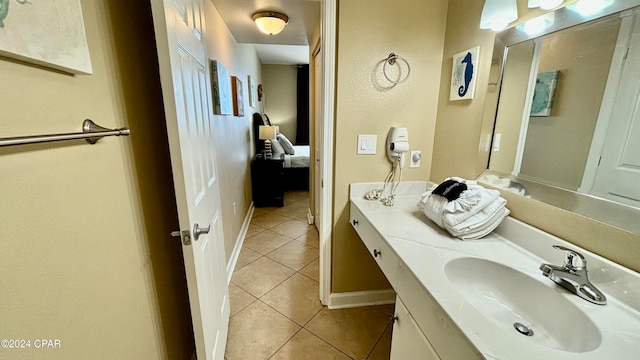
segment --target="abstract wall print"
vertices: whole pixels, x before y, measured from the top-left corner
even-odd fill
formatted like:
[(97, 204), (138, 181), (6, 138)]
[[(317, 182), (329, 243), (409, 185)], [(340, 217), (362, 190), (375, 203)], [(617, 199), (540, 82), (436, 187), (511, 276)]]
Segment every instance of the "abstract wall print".
[(550, 116), (553, 104), (555, 92), (560, 72), (559, 70), (540, 73), (537, 76), (532, 103), (530, 114), (533, 117), (539, 117)]
[(233, 112), (234, 116), (244, 116), (244, 105), (243, 92), (242, 83), (240, 79), (236, 76), (232, 76), (232, 80), (233, 106)]
[(211, 67), (211, 71), (213, 91), (214, 114), (225, 115), (232, 114), (231, 89), (229, 75), (227, 69), (218, 61), (212, 60), (210, 61)]
[(255, 97), (254, 92), (255, 88), (255, 84), (252, 78), (251, 79), (251, 75), (247, 75), (248, 102), (250, 107), (255, 107), (254, 101)]
[(85, 30), (80, 0), (49, 0), (45, 1), (23, 0), (0, 0), (0, 55), (26, 62), (74, 74), (92, 74), (92, 68)]
[(459, 100), (473, 99), (474, 97), (476, 80), (476, 70), (478, 67), (478, 57), (480, 46), (475, 47), (454, 55), (453, 59), (452, 78), (450, 92), (450, 101)]

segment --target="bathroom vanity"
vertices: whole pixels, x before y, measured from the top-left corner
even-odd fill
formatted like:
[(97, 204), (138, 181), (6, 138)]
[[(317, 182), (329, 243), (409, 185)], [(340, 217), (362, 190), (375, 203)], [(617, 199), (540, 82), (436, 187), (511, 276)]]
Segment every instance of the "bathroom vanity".
[[(454, 238), (431, 222), (416, 206), (421, 194), (431, 185), (426, 182), (403, 182), (398, 186), (394, 207), (383, 206), (379, 201), (364, 200), (364, 193), (382, 185), (378, 183), (352, 184), (350, 190), (350, 222), (397, 294), (391, 353), (391, 359), (556, 359), (637, 359), (640, 352), (640, 274), (630, 270), (528, 225), (509, 217), (491, 234), (479, 240), (464, 241)], [(565, 253), (552, 247), (558, 244), (581, 253), (586, 258), (589, 280), (607, 296), (607, 305), (598, 305), (587, 301), (566, 290), (542, 275), (539, 266), (544, 263), (562, 265)]]

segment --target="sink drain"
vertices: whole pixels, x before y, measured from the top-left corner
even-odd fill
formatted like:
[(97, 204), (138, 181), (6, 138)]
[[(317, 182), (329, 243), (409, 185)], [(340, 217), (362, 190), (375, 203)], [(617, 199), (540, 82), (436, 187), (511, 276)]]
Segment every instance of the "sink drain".
[(528, 326), (518, 322), (517, 322), (513, 324), (514, 328), (520, 333), (527, 336), (532, 336), (534, 335), (534, 331)]

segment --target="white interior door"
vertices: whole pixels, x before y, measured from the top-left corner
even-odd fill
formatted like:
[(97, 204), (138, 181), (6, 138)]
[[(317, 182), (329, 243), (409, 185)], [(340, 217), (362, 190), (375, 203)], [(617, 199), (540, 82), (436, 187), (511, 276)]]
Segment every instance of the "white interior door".
[(315, 112), (314, 116), (315, 120), (314, 133), (315, 159), (314, 158), (315, 173), (315, 179), (314, 198), (315, 196), (314, 222), (319, 232), (320, 229), (321, 214), (322, 188), (323, 180), (322, 171), (322, 163), (323, 155), (322, 151), (323, 135), (322, 106), (322, 83), (323, 79), (322, 66), (322, 50), (320, 47), (314, 55), (314, 92)]
[[(213, 146), (211, 88), (207, 62), (206, 49), (203, 39), (205, 32), (202, 0), (152, 0), (152, 5), (171, 157), (179, 220), (183, 243), (182, 247), (186, 271), (192, 319), (198, 359), (223, 359), (229, 318), (229, 309), (223, 234), (220, 205), (219, 182), (216, 175), (215, 150)], [(205, 230), (198, 236), (197, 227)]]
[(640, 25), (637, 16), (636, 18), (629, 44), (628, 52), (622, 68), (619, 87), (617, 91), (604, 145), (593, 187), (592, 193), (597, 195), (634, 206), (640, 206), (640, 76)]

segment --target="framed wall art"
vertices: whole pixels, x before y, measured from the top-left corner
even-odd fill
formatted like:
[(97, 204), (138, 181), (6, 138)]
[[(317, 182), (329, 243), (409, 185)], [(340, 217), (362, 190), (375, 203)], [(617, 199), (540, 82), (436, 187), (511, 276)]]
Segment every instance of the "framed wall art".
[(80, 0), (60, 0), (40, 1), (18, 0), (0, 0), (0, 55), (45, 67), (73, 74), (92, 74), (92, 68), (85, 30)]
[(232, 82), (233, 104), (233, 112), (234, 116), (244, 116), (244, 108), (243, 89), (241, 80), (237, 76), (232, 76)]
[(473, 99), (475, 94), (476, 74), (476, 70), (478, 67), (478, 58), (480, 46), (475, 47), (456, 54), (453, 57), (452, 78), (450, 92), (450, 101)]
[(212, 60), (210, 61), (211, 67), (211, 75), (212, 77), (214, 113), (220, 115), (225, 115), (232, 114), (231, 88), (229, 75), (227, 69), (218, 61)]
[(247, 75), (247, 82), (248, 98), (248, 102), (250, 107), (255, 107), (255, 94), (254, 96), (255, 90), (255, 84), (251, 76), (252, 75)]
[(551, 71), (540, 73), (537, 76), (531, 108), (530, 116), (535, 117), (539, 117), (550, 116), (553, 104), (555, 93), (560, 71), (557, 70)]

